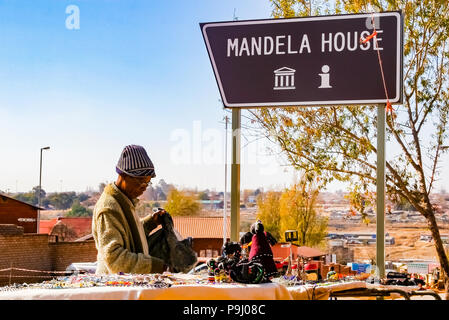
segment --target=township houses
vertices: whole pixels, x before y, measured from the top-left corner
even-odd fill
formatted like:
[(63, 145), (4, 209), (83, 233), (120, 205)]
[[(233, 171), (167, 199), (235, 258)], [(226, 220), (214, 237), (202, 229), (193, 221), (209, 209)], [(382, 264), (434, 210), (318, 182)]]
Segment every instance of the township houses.
[[(2, 219), (0, 223), (0, 269), (17, 268), (4, 274), (0, 271), (0, 285), (4, 285), (14, 277), (16, 281), (34, 282), (47, 279), (50, 271), (64, 271), (73, 263), (96, 262), (97, 252), (91, 231), (92, 217), (60, 217), (49, 220), (41, 220), (39, 228), (40, 234), (36, 233), (37, 207), (15, 200), (5, 196), (1, 196), (0, 209), (0, 215)], [(220, 255), (223, 244), (223, 232), (226, 227), (226, 239), (230, 240), (230, 216), (226, 221), (225, 227), (223, 223), (223, 217), (217, 216), (197, 216), (181, 217), (173, 217), (174, 227), (180, 238), (193, 237), (193, 250), (197, 253), (199, 264)], [(317, 249), (292, 245), (292, 252), (293, 260), (302, 257), (316, 264), (320, 272), (324, 277), (329, 267), (325, 262), (325, 253)], [(284, 260), (290, 255), (290, 247), (282, 243), (278, 243), (272, 247), (275, 260), (280, 261)], [(14, 211), (14, 207), (19, 209)]]
[(0, 224), (9, 224), (16, 225), (23, 228), (23, 233), (37, 233), (37, 219), (39, 207), (23, 202), (2, 194), (0, 194)]
[[(304, 246), (300, 246), (293, 244), (291, 245), (292, 253), (292, 259), (302, 258), (306, 260), (320, 260), (324, 261), (327, 254), (317, 249)], [(276, 243), (273, 247), (272, 245), (273, 256), (275, 260), (284, 259), (289, 256), (290, 252), (290, 247), (285, 243)]]
[[(174, 227), (180, 234), (182, 238), (193, 237), (193, 248), (197, 254), (199, 261), (205, 261), (209, 258), (220, 256), (223, 243), (223, 232), (224, 226), (222, 217), (173, 217)], [(230, 240), (230, 217), (228, 217), (226, 222), (226, 239)]]
[[(223, 244), (223, 235), (224, 229), (222, 217), (199, 216), (176, 216), (173, 217), (174, 227), (176, 231), (182, 239), (189, 237), (193, 237), (193, 249), (197, 254), (199, 262), (203, 262), (209, 259), (220, 255)], [(46, 233), (58, 237), (56, 241), (69, 241), (81, 241), (92, 240), (91, 227), (91, 218), (58, 218), (50, 220), (42, 220), (40, 225), (41, 233)], [(292, 244), (292, 253), (293, 259), (300, 257), (311, 260), (325, 260), (326, 253), (314, 248), (299, 246)], [(276, 260), (283, 260), (289, 256), (290, 249), (285, 243), (277, 243), (272, 247), (273, 255)], [(57, 229), (58, 224), (66, 225), (71, 232), (71, 238), (67, 235), (70, 233), (66, 231), (65, 237), (60, 233), (65, 229), (61, 227)], [(228, 216), (226, 226), (226, 240), (230, 240), (230, 218)], [(159, 227), (152, 232), (158, 231)]]
[[(221, 250), (223, 243), (223, 217), (185, 217), (173, 216), (174, 227), (181, 238), (193, 237), (193, 248), (197, 255), (200, 262), (205, 261), (209, 258), (216, 257), (221, 254)], [(42, 220), (40, 225), (41, 233), (46, 233), (53, 236), (57, 236), (58, 241), (65, 241), (70, 240), (75, 242), (92, 240), (91, 227), (91, 217), (87, 218), (60, 218), (49, 220)], [(230, 240), (230, 219), (228, 216), (226, 227), (226, 239)], [(157, 227), (153, 232), (157, 231), (161, 227)], [(67, 228), (62, 227), (66, 224)], [(58, 229), (55, 228), (60, 225)], [(63, 234), (60, 232), (66, 232)]]
[(41, 234), (47, 234), (55, 237), (53, 241), (74, 241), (87, 235), (91, 233), (92, 217), (59, 217), (49, 220), (41, 220), (39, 230)]
[[(97, 253), (91, 231), (92, 217), (60, 217), (47, 220), (41, 220), (39, 226), (39, 235), (37, 231), (37, 212), (39, 208), (0, 194), (0, 250), (2, 254), (0, 258), (0, 269), (15, 267), (29, 270), (54, 271), (64, 271), (71, 263), (95, 262)], [(230, 240), (230, 217), (227, 218), (225, 227), (221, 216), (173, 216), (174, 227), (180, 238), (184, 239), (189, 237), (193, 237), (193, 249), (197, 254), (199, 263), (218, 257), (222, 252), (224, 228), (226, 231), (226, 240)], [(317, 249), (292, 245), (292, 255), (294, 260), (300, 257), (317, 262), (320, 266), (325, 264), (325, 254)], [(290, 255), (290, 248), (286, 244), (278, 243), (272, 247), (275, 260), (282, 261)], [(21, 272), (15, 271), (11, 274), (24, 280), (26, 276), (30, 276), (30, 272)], [(31, 274), (35, 280), (44, 280), (38, 278), (35, 274)], [(4, 275), (0, 274), (0, 278)]]

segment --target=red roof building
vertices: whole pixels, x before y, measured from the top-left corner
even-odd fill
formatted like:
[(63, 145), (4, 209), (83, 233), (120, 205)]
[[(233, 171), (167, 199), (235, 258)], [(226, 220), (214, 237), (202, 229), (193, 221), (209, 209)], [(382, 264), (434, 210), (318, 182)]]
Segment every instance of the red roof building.
[(70, 238), (65, 240), (74, 240), (82, 237), (86, 235), (91, 233), (92, 217), (59, 217), (49, 220), (40, 220), (40, 233), (45, 234), (53, 234), (54, 229), (55, 225), (59, 222), (67, 226), (68, 229), (70, 229), (72, 235)]
[[(292, 258), (297, 260), (298, 256), (308, 259), (321, 260), (325, 257), (326, 253), (314, 248), (292, 244)], [(274, 259), (282, 260), (288, 257), (290, 253), (290, 249), (287, 243), (278, 243), (272, 246), (273, 255)]]
[[(175, 229), (182, 238), (193, 237), (193, 248), (197, 254), (200, 262), (208, 258), (220, 256), (223, 243), (223, 217), (187, 217), (175, 216), (173, 219)], [(56, 235), (54, 227), (58, 221), (66, 225), (75, 232), (76, 238), (65, 238), (64, 240), (87, 239), (93, 238), (90, 236), (92, 219), (90, 217), (86, 218), (71, 218), (61, 217), (49, 220), (41, 220), (40, 227), (41, 233)], [(230, 240), (230, 217), (227, 218), (226, 230), (227, 239)]]
[(57, 221), (56, 217), (55, 219), (47, 220), (40, 220), (39, 229), (39, 233), (42, 234), (50, 234), (53, 227), (56, 223)]
[[(176, 231), (180, 234), (182, 238), (193, 237), (193, 249), (197, 254), (199, 262), (204, 262), (211, 258), (217, 258), (221, 253), (221, 249), (223, 245), (223, 217), (184, 217), (176, 216), (178, 217), (173, 217), (174, 227)], [(226, 225), (226, 237), (228, 241), (230, 238), (230, 218), (228, 217)]]

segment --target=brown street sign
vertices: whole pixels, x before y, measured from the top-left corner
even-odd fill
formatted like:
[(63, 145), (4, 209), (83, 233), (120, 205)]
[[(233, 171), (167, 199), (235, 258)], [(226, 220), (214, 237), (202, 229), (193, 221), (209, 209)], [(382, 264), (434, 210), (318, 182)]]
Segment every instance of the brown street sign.
[[(200, 25), (224, 106), (244, 108), (271, 106), (329, 105), (361, 105), (387, 103), (387, 97), (391, 104), (402, 104), (403, 80), (402, 70), (403, 24), (402, 12), (396, 12), (323, 16), (300, 18), (201, 23)], [(384, 77), (382, 77), (381, 64), (383, 68)], [(367, 39), (366, 43), (360, 40)]]

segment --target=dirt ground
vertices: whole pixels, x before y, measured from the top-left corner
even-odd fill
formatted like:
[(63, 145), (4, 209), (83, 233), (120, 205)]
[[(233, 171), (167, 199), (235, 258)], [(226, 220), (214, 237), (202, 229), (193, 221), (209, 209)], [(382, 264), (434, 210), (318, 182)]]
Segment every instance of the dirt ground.
[[(424, 224), (406, 224), (402, 225), (394, 224), (386, 225), (386, 231), (391, 236), (395, 238), (395, 245), (385, 245), (386, 261), (396, 261), (400, 259), (419, 259), (434, 260), (438, 261), (433, 241), (429, 242), (419, 241), (420, 235), (423, 234), (431, 234)], [(376, 246), (375, 245), (351, 245), (354, 250), (354, 256), (355, 260), (370, 260), (376, 257)], [(376, 225), (366, 227), (364, 226), (349, 226), (344, 228), (344, 231), (350, 233), (355, 232), (367, 232), (376, 233)], [(441, 234), (449, 234), (449, 226), (443, 226), (439, 229)], [(343, 231), (341, 228), (332, 228), (330, 225), (329, 232), (338, 231)]]

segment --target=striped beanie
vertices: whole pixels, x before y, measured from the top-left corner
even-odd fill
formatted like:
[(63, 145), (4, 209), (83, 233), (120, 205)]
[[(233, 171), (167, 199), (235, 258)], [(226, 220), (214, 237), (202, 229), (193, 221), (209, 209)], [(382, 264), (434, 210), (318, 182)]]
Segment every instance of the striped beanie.
[(134, 145), (127, 145), (123, 150), (120, 157), (118, 162), (116, 168), (117, 173), (121, 174), (123, 173), (130, 176), (135, 177), (151, 176), (153, 178), (156, 176), (153, 164), (148, 155), (146, 151), (142, 146)]

